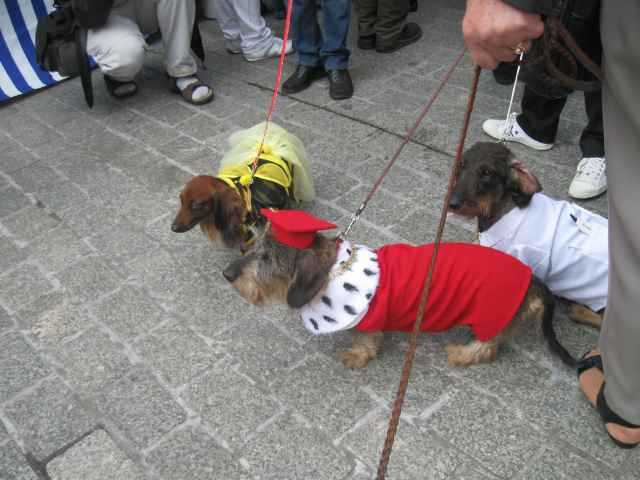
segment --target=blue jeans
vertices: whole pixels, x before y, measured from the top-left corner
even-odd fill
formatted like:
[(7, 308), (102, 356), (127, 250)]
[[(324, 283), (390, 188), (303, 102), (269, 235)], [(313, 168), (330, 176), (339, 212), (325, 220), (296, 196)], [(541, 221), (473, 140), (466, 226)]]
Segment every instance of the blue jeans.
[(322, 0), (321, 16), (323, 24), (322, 31), (318, 22), (316, 7), (316, 0), (293, 0), (293, 23), (294, 27), (293, 44), (298, 53), (299, 64), (306, 66), (317, 66), (324, 65), (326, 70), (347, 69), (350, 52), (346, 47), (346, 42), (349, 29), (351, 12), (351, 0)]

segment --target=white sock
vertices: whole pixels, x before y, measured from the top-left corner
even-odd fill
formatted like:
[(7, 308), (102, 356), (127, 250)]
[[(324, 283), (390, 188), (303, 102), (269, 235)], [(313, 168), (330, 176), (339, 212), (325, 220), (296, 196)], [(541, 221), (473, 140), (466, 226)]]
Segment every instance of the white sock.
[[(177, 78), (176, 84), (179, 90), (182, 91), (192, 84), (199, 82), (196, 76), (185, 77)], [(200, 86), (193, 91), (193, 100), (199, 101), (203, 99), (209, 95), (210, 88), (206, 86)]]

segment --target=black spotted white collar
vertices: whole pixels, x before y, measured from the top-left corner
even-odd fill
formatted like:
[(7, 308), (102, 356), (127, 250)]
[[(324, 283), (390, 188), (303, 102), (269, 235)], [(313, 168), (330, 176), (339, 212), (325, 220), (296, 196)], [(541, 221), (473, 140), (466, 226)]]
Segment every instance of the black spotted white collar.
[(359, 323), (366, 314), (379, 282), (379, 266), (376, 252), (368, 247), (360, 245), (353, 245), (347, 241), (343, 241), (339, 247), (336, 262), (331, 270), (327, 287), (301, 309), (301, 317), (306, 328), (313, 334), (326, 334), (352, 328)]

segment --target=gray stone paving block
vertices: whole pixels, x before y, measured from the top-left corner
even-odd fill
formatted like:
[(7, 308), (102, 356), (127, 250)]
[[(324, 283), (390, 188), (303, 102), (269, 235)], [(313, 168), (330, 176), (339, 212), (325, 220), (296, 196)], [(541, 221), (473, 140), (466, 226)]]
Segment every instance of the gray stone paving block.
[(347, 119), (325, 111), (305, 105), (290, 108), (287, 115), (290, 120), (316, 130), (325, 132), (326, 135), (341, 138), (349, 138), (357, 141), (370, 135), (376, 131), (373, 127)]
[(79, 237), (83, 238), (94, 234), (99, 231), (109, 228), (120, 223), (124, 220), (122, 209), (115, 206), (99, 205), (93, 202), (87, 202), (82, 209), (76, 211), (70, 210), (60, 212), (60, 216), (66, 225), (68, 225)]
[(2, 161), (0, 165), (2, 171), (6, 173), (14, 172), (39, 160), (30, 152), (14, 141), (8, 136), (0, 134), (0, 157)]
[(48, 463), (46, 468), (51, 480), (81, 479), (88, 480), (134, 480), (143, 479), (144, 475), (139, 467), (120, 450), (110, 437), (108, 433), (100, 429), (92, 433), (58, 457), (55, 458)]
[(231, 454), (215, 443), (212, 439), (199, 429), (186, 428), (172, 435), (151, 452), (147, 458), (147, 463), (151, 464), (163, 480), (199, 480), (222, 479), (246, 480), (253, 478), (245, 472)]
[(28, 264), (23, 264), (10, 272), (0, 276), (0, 301), (9, 309), (14, 310), (36, 299), (41, 295), (46, 293), (52, 289), (51, 284), (35, 266)]
[(364, 383), (348, 370), (336, 358), (332, 361), (320, 356), (314, 356), (309, 358), (290, 372), (277, 380), (272, 387), (272, 391), (285, 404), (293, 407), (295, 411), (299, 412), (315, 426), (326, 432), (329, 437), (334, 439), (343, 434), (368, 412), (374, 409), (376, 405), (369, 395), (359, 388)]
[[(164, 216), (148, 224), (145, 228), (146, 234), (157, 241), (161, 242), (165, 247), (183, 249), (195, 248), (202, 246), (203, 242), (208, 242), (207, 238), (201, 231), (199, 227), (195, 227), (188, 232), (180, 233), (176, 233), (171, 230), (171, 225), (178, 210), (179, 202), (179, 197), (176, 195), (174, 199), (175, 208)], [(215, 249), (211, 248), (212, 252)]]
[(96, 300), (99, 296), (107, 293), (117, 288), (121, 281), (101, 260), (95, 257), (88, 257), (72, 265), (57, 275), (66, 291), (71, 295), (77, 297), (82, 301), (87, 301)]
[(192, 378), (214, 365), (221, 356), (220, 352), (208, 347), (207, 343), (183, 325), (173, 322), (151, 332), (136, 344), (134, 348), (139, 351), (149, 367), (159, 372), (164, 381), (175, 387), (185, 384)]
[(28, 257), (30, 250), (28, 247), (22, 248), (17, 247), (9, 237), (0, 236), (0, 271), (4, 272), (13, 268), (23, 261)]
[(60, 224), (61, 220), (56, 214), (44, 208), (44, 205), (36, 205), (34, 206), (28, 206), (20, 211), (8, 217), (5, 217), (2, 221), (3, 226), (16, 238), (24, 242), (31, 242), (36, 237), (54, 228)]
[(36, 148), (41, 147), (61, 136), (55, 130), (36, 120), (28, 114), (23, 112), (19, 112), (11, 116), (10, 122), (4, 122), (0, 128), (3, 128), (12, 138), (28, 148)]
[(29, 205), (30, 203), (28, 198), (19, 190), (10, 186), (0, 190), (0, 218), (5, 217)]
[(0, 335), (4, 333), (4, 332), (13, 328), (14, 327), (14, 323), (13, 321), (7, 312), (2, 308), (0, 308)]
[[(239, 362), (239, 369), (245, 374), (256, 381), (265, 384), (269, 384), (298, 362), (304, 358), (306, 351), (291, 339), (280, 332), (265, 318), (254, 314), (246, 315), (247, 307), (241, 305), (238, 309), (237, 304), (227, 304), (227, 314), (239, 315), (228, 310), (240, 310), (240, 314), (245, 313), (241, 318), (235, 318), (231, 323), (234, 327), (220, 334), (215, 340), (222, 344), (235, 361)], [(274, 322), (283, 322), (282, 318), (270, 318)], [(254, 365), (260, 365), (260, 369), (256, 370)]]
[[(413, 204), (412, 202), (403, 199), (394, 197), (385, 189), (381, 188), (371, 200), (362, 218), (379, 226), (386, 227), (391, 227), (401, 222), (406, 216)], [(366, 187), (362, 185), (341, 196), (336, 202), (341, 207), (351, 212), (355, 212), (370, 190), (370, 187)]]
[(533, 428), (514, 413), (501, 406), (494, 400), (472, 389), (459, 389), (450, 393), (447, 401), (431, 416), (421, 421), (424, 427), (434, 430), (443, 438), (465, 453), (477, 459), (489, 470), (503, 477), (510, 478), (523, 468), (530, 458), (538, 452), (543, 439)]
[(539, 425), (548, 431), (553, 432), (555, 437), (571, 444), (614, 469), (620, 468), (626, 457), (626, 452), (616, 447), (607, 436), (599, 416), (580, 392), (574, 379), (569, 383), (558, 381), (554, 382), (543, 388), (530, 390), (530, 398), (528, 402), (521, 404), (521, 410), (528, 421)]
[(134, 444), (140, 448), (145, 448), (186, 420), (186, 414), (167, 391), (163, 388), (151, 374), (141, 368), (137, 368), (104, 390), (97, 402), (100, 409), (114, 421)]
[(125, 283), (119, 290), (91, 306), (92, 311), (98, 320), (113, 330), (122, 338), (128, 340), (147, 333), (162, 321), (163, 311), (142, 289)]
[(37, 480), (39, 478), (30, 466), (17, 444), (12, 441), (0, 447), (0, 479), (7, 480)]
[(614, 472), (603, 468), (575, 453), (563, 446), (551, 445), (544, 449), (539, 457), (526, 468), (522, 474), (522, 478), (530, 480), (545, 480), (549, 479), (560, 480), (581, 479), (605, 480), (615, 478)]
[(265, 112), (261, 110), (251, 107), (240, 107), (236, 113), (229, 117), (229, 121), (238, 126), (242, 129), (247, 129), (252, 127), (264, 121), (266, 116)]
[(5, 440), (9, 439), (9, 437), (3, 422), (1, 420), (0, 423), (0, 444), (4, 442), (5, 442)]
[[(403, 220), (392, 228), (393, 232), (410, 242), (418, 245), (434, 241), (439, 223), (440, 207), (436, 208), (420, 208), (414, 211)], [(443, 241), (471, 242), (475, 241), (476, 235), (474, 231), (463, 227), (449, 218), (445, 226), (443, 237)]]
[(41, 202), (54, 211), (69, 209), (77, 211), (84, 207), (89, 200), (89, 196), (72, 182), (68, 181), (60, 181), (39, 189), (35, 192), (36, 196)]
[(177, 130), (188, 136), (192, 137), (200, 141), (205, 141), (209, 138), (218, 135), (224, 131), (225, 127), (229, 123), (224, 123), (214, 117), (200, 113), (183, 121), (176, 126)]
[(216, 96), (214, 101), (208, 104), (201, 106), (200, 109), (214, 116), (219, 119), (226, 119), (238, 111), (238, 98), (220, 93), (216, 84)]
[(147, 236), (142, 230), (126, 220), (124, 220), (119, 223), (106, 228), (92, 236), (88, 238), (88, 242), (96, 249), (107, 262), (116, 268), (123, 268), (125, 264), (144, 254), (157, 248), (159, 244)]
[(50, 370), (35, 351), (30, 347), (21, 335), (17, 333), (8, 333), (0, 338), (0, 363), (3, 373), (0, 379), (0, 403), (5, 401), (22, 390), (48, 375)]
[(113, 343), (107, 334), (93, 327), (55, 350), (54, 355), (61, 363), (65, 371), (65, 376), (77, 390), (87, 394), (98, 394), (108, 385), (123, 377), (132, 366), (122, 350), (122, 346)]
[(24, 443), (26, 451), (30, 452), (40, 461), (72, 442), (93, 428), (94, 421), (84, 408), (75, 398), (70, 390), (57, 378), (46, 380), (37, 388), (26, 395), (8, 405), (5, 409), (6, 415), (16, 427), (17, 431)]
[(33, 242), (31, 246), (33, 258), (49, 272), (57, 272), (85, 256), (91, 252), (88, 246), (78, 238), (73, 231), (65, 227), (59, 227)]
[(59, 345), (62, 341), (93, 325), (90, 320), (87, 311), (83, 306), (72, 303), (68, 295), (60, 291), (54, 291), (39, 298), (17, 312), (17, 316), (20, 328), (28, 330), (34, 342), (44, 345)]
[(316, 162), (311, 164), (311, 173), (315, 186), (317, 197), (330, 201), (339, 197), (356, 188), (361, 183), (357, 176), (347, 174), (343, 171), (331, 168), (321, 163)]
[(483, 472), (478, 468), (470, 464), (464, 464), (456, 470), (454, 478), (457, 480), (489, 480), (496, 479), (499, 478)]
[[(387, 471), (389, 479), (400, 480), (425, 480), (446, 479), (450, 478), (455, 469), (463, 462), (464, 458), (460, 453), (444, 445), (431, 433), (420, 432), (417, 428), (401, 420), (399, 425)], [(352, 451), (372, 469), (377, 469), (389, 421), (389, 412), (383, 410), (377, 412), (344, 438), (341, 444)]]
[(153, 108), (146, 112), (147, 114), (155, 119), (171, 126), (175, 126), (181, 122), (196, 115), (198, 113), (177, 101), (172, 101)]
[[(243, 449), (242, 456), (248, 461), (250, 472), (262, 479), (305, 479), (309, 478), (318, 479), (340, 479), (345, 477), (354, 469), (355, 463), (352, 457), (332, 445), (329, 439), (320, 432), (304, 424), (298, 419), (291, 415), (285, 415), (269, 425), (257, 434)], [(291, 449), (292, 444), (297, 447)]]
[(622, 476), (620, 480), (635, 480), (638, 476), (638, 472), (640, 472), (640, 453), (637, 449), (629, 454), (629, 458), (624, 467)]
[(143, 281), (146, 288), (156, 294), (166, 298), (171, 298), (175, 296), (177, 291), (183, 287), (197, 284), (199, 280), (198, 273), (188, 268), (182, 263), (173, 258), (171, 254), (162, 249), (158, 249), (140, 257), (128, 264), (127, 268), (131, 274)]
[(179, 134), (174, 127), (158, 122), (154, 119), (151, 119), (130, 131), (129, 134), (138, 141), (155, 148), (166, 144), (176, 138)]
[(184, 394), (186, 401), (202, 418), (220, 438), (227, 442), (230, 448), (237, 451), (258, 428), (280, 412), (282, 408), (273, 397), (224, 364), (189, 382)]
[(194, 160), (205, 157), (215, 158), (215, 153), (205, 145), (197, 142), (185, 136), (181, 136), (162, 146), (158, 147), (158, 151), (182, 165), (190, 165)]

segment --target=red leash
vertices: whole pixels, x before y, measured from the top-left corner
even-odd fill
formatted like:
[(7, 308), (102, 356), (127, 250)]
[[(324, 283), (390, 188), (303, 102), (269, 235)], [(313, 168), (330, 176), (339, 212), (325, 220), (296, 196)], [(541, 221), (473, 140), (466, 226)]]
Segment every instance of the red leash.
[(280, 89), (280, 85), (282, 78), (284, 63), (286, 55), (287, 43), (289, 35), (293, 8), (293, 0), (287, 0), (287, 10), (284, 24), (283, 41), (281, 51), (279, 57), (277, 72), (271, 100), (268, 110), (263, 135), (257, 150), (252, 167), (252, 176), (255, 172), (260, 154), (261, 154), (264, 143), (277, 101)]

